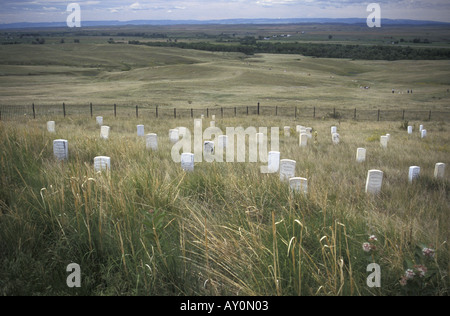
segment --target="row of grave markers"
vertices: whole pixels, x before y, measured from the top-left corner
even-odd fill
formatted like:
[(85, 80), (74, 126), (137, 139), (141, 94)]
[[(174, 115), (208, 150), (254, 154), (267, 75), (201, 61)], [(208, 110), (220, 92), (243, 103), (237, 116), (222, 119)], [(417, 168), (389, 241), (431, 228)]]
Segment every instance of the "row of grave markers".
[[(268, 169), (269, 173), (276, 173), (279, 169), (281, 181), (289, 181), (290, 187), (293, 191), (307, 193), (308, 187), (308, 179), (295, 176), (295, 171), (296, 161), (287, 159), (280, 160), (281, 155), (280, 152), (270, 151), (268, 157), (269, 164)], [(381, 190), (383, 179), (383, 172), (379, 170), (369, 170), (366, 183), (366, 193), (378, 194)], [(68, 160), (69, 152), (68, 140), (59, 140), (55, 140), (53, 145), (54, 155), (58, 160)], [(94, 169), (97, 171), (110, 170), (111, 166), (111, 158), (104, 156), (94, 157)], [(194, 171), (194, 154), (190, 153), (183, 153), (181, 156), (181, 165), (182, 169), (188, 172)], [(308, 139), (312, 137), (312, 128), (308, 128), (298, 125), (297, 132), (300, 133), (300, 147), (307, 146)], [(146, 135), (146, 145), (147, 149), (158, 150), (158, 135), (153, 133)], [(100, 137), (107, 140), (109, 136), (110, 127), (104, 126), (102, 117), (96, 117), (97, 122), (101, 127)], [(408, 180), (411, 184), (414, 179), (418, 178), (420, 174), (420, 167), (416, 166), (410, 166)], [(437, 178), (444, 178), (445, 170), (445, 163), (436, 163), (434, 177)], [(185, 132), (178, 129), (171, 129), (169, 132), (170, 141), (175, 143), (179, 140), (179, 136)], [(364, 162), (366, 159), (366, 148), (358, 148), (356, 162)], [(214, 142), (206, 141), (204, 144), (204, 153), (209, 154), (214, 154)], [(339, 144), (339, 135), (337, 132), (337, 127), (333, 126), (331, 130), (333, 144)], [(224, 135), (219, 135), (218, 140), (219, 146), (227, 147), (228, 136)], [(137, 125), (137, 134), (140, 138), (145, 136), (145, 129), (144, 125)], [(390, 135), (381, 136), (381, 146), (386, 148), (390, 139)], [(47, 128), (49, 132), (55, 132), (55, 122), (51, 121), (47, 123)], [(258, 145), (262, 143), (264, 138), (264, 133), (258, 133), (257, 136)], [(420, 132), (422, 138), (426, 136), (426, 130), (420, 124)], [(290, 127), (286, 126), (284, 129), (286, 137), (290, 137)], [(408, 126), (408, 134), (412, 134), (412, 126)], [(211, 120), (211, 126), (215, 126), (215, 122)], [(195, 120), (196, 124), (202, 120)]]

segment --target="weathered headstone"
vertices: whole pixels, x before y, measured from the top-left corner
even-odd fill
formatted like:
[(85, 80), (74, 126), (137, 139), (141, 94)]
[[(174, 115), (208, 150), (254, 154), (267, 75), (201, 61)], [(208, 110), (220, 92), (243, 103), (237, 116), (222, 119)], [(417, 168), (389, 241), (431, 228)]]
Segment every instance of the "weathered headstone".
[(212, 115), (211, 117), (212, 121), (215, 121), (216, 119), (216, 115)]
[(105, 170), (109, 171), (111, 167), (111, 158), (109, 157), (104, 156), (94, 157), (94, 168), (96, 172), (102, 171)]
[(337, 127), (336, 126), (332, 126), (331, 129), (331, 133), (332, 135), (336, 133), (337, 133)]
[(53, 150), (55, 158), (59, 160), (67, 160), (69, 157), (68, 141), (66, 140), (61, 139), (57, 140), (54, 140), (53, 145)]
[(412, 166), (409, 168), (409, 172), (408, 179), (409, 183), (412, 183), (413, 181), (414, 180), (420, 176), (420, 167), (416, 166)]
[(338, 145), (340, 142), (340, 135), (338, 133), (334, 133), (333, 135), (332, 133), (332, 141), (334, 145)]
[(419, 127), (419, 132), (421, 133), (424, 128), (423, 124), (422, 126), (421, 124)]
[(177, 129), (170, 129), (169, 134), (169, 138), (172, 143), (177, 143), (179, 140), (179, 130)]
[(308, 180), (305, 178), (295, 177), (289, 179), (290, 187), (294, 192), (307, 194), (308, 192)]
[(268, 172), (271, 173), (275, 173), (279, 171), (280, 163), (280, 159), (281, 155), (280, 152), (272, 151), (270, 151), (268, 157)]
[(296, 128), (296, 132), (299, 133), (301, 132), (301, 129), (305, 128), (301, 125), (297, 125)]
[(100, 137), (103, 139), (109, 139), (110, 127), (108, 126), (102, 126), (101, 128)]
[(388, 142), (391, 140), (391, 135), (390, 134), (386, 134), (386, 135)]
[(366, 149), (364, 148), (358, 148), (357, 150), (356, 161), (359, 162), (364, 162), (366, 159)]
[(434, 177), (437, 179), (443, 179), (445, 176), (445, 169), (446, 165), (443, 163), (437, 163), (435, 167)]
[(157, 134), (151, 133), (153, 134), (148, 134), (146, 137), (146, 147), (147, 149), (156, 150), (158, 149), (158, 143)]
[(137, 125), (137, 136), (140, 137), (144, 137), (145, 135), (145, 126), (143, 125)]
[(378, 170), (369, 170), (366, 183), (366, 190), (365, 188), (366, 193), (375, 194), (377, 194), (381, 192), (382, 183), (383, 181), (383, 177), (384, 173), (382, 171)]
[(96, 121), (98, 125), (102, 126), (103, 124), (103, 117), (99, 116), (97, 118), (96, 116)]
[(187, 131), (186, 127), (180, 127), (178, 128), (179, 132), (179, 136), (181, 137), (185, 136), (185, 135)]
[(427, 130), (423, 129), (421, 132), (421, 138), (426, 138), (427, 136)]
[(386, 148), (388, 147), (388, 136), (381, 136), (380, 141), (381, 147)]
[(47, 122), (47, 129), (49, 133), (55, 133), (56, 131), (56, 126), (55, 128), (56, 123), (54, 121), (51, 121)]
[(204, 153), (208, 155), (210, 155), (214, 154), (214, 142), (210, 141), (205, 141), (204, 144)]
[(201, 127), (202, 125), (202, 120), (200, 119), (195, 119), (194, 122), (194, 126), (197, 127)]
[(283, 181), (289, 181), (289, 179), (295, 177), (295, 173), (296, 161), (292, 160), (284, 159), (280, 161), (280, 180)]
[(181, 163), (182, 169), (188, 172), (190, 172), (194, 171), (194, 159), (195, 155), (191, 153), (183, 153), (181, 156)]
[(413, 126), (408, 126), (408, 134), (410, 134), (410, 136), (413, 132)]
[(301, 135), (300, 133), (300, 147), (306, 147), (308, 142), (308, 135), (306, 133), (302, 133)]

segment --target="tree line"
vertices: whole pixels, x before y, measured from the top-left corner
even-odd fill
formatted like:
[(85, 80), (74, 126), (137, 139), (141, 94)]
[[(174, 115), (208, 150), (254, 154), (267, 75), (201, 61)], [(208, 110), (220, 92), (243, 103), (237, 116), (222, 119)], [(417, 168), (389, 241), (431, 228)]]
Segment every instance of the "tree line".
[(294, 42), (284, 43), (249, 41), (237, 43), (220, 44), (208, 42), (148, 42), (142, 43), (138, 41), (129, 41), (129, 44), (165, 47), (176, 47), (184, 49), (191, 49), (218, 52), (237, 52), (252, 55), (259, 53), (288, 54), (298, 54), (306, 56), (322, 58), (337, 58), (371, 60), (450, 60), (450, 49), (442, 48), (413, 48), (409, 46), (379, 45), (351, 45), (337, 44), (305, 43)]

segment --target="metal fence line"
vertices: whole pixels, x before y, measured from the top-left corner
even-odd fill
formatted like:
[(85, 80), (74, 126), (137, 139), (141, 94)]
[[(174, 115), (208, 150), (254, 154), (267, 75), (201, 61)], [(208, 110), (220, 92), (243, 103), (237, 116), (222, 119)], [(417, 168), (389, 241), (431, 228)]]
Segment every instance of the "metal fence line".
[(138, 105), (134, 106), (102, 105), (95, 105), (91, 103), (84, 105), (73, 105), (63, 103), (59, 105), (42, 105), (34, 104), (28, 105), (0, 105), (0, 120), (12, 120), (21, 118), (34, 119), (45, 117), (61, 118), (77, 116), (105, 116), (133, 118), (155, 118), (159, 119), (178, 118), (197, 118), (203, 115), (208, 118), (215, 115), (216, 119), (236, 117), (255, 116), (265, 116), (288, 117), (298, 119), (331, 119), (365, 121), (450, 121), (450, 112), (435, 110), (408, 110), (404, 109), (394, 110), (377, 110), (354, 109), (311, 107), (269, 106), (259, 104), (250, 106), (200, 108), (176, 108), (156, 106), (146, 106)]

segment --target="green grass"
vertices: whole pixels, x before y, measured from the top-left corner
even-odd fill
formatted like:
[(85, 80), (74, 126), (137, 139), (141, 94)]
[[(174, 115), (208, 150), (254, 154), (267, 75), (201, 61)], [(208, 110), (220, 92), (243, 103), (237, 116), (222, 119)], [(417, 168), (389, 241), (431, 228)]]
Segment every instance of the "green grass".
[[(204, 108), (216, 105), (225, 107), (262, 105), (275, 106), (362, 109), (405, 109), (448, 110), (450, 94), (446, 92), (450, 84), (448, 74), (450, 65), (448, 61), (360, 61), (311, 58), (298, 55), (283, 55), (261, 54), (250, 57), (235, 53), (214, 53), (172, 48), (162, 48), (120, 44), (81, 44), (39, 45), (8, 45), (0, 47), (0, 101), (1, 105), (62, 104), (80, 104), (157, 105), (166, 105), (170, 108)], [(392, 88), (405, 93), (392, 95)], [(415, 94), (405, 94), (408, 89), (413, 89)], [(362, 86), (371, 86), (370, 90), (359, 89)]]
[[(449, 174), (441, 182), (433, 179), (434, 163), (448, 161), (449, 127), (447, 123), (426, 123), (429, 137), (423, 140), (416, 135), (408, 136), (398, 123), (372, 123), (342, 122), (338, 125), (342, 141), (339, 146), (332, 146), (329, 129), (335, 121), (296, 121), (264, 116), (252, 119), (252, 126), (310, 125), (318, 134), (318, 143), (299, 148), (297, 137), (281, 138), (280, 147), (282, 158), (297, 160), (296, 174), (309, 179), (309, 192), (307, 196), (292, 194), (286, 184), (280, 183), (278, 175), (259, 174), (260, 163), (197, 163), (194, 173), (185, 174), (171, 159), (168, 130), (177, 126), (194, 127), (191, 120), (116, 119), (105, 116), (105, 123), (112, 127), (109, 141), (101, 140), (95, 120), (84, 117), (57, 120), (57, 134), (46, 133), (45, 118), (24, 123), (0, 122), (0, 182), (0, 295), (7, 295), (370, 295), (448, 295), (449, 278), (448, 233)], [(426, 264), (431, 274), (420, 287), (401, 287), (399, 282), (410, 262)], [(382, 169), (385, 173), (382, 192), (378, 197), (365, 196), (364, 189), (368, 169)], [(70, 160), (64, 163), (57, 163), (52, 156), (52, 141), (58, 138), (69, 139)], [(159, 151), (146, 151), (144, 140), (136, 137), (136, 124), (146, 124), (146, 133), (155, 132), (159, 135)], [(371, 262), (377, 262), (382, 268), (382, 287), (372, 289), (366, 286), (366, 267)], [(81, 265), (82, 286), (79, 290), (66, 287), (67, 265), (74, 262)], [(95, 173), (92, 160), (100, 154), (112, 157), (111, 173)], [(366, 140), (379, 132), (392, 134), (388, 150), (381, 149), (379, 143)], [(411, 186), (407, 180), (408, 167), (412, 165), (422, 166), (421, 178)], [(436, 256), (432, 260), (416, 255), (416, 248), (423, 245), (436, 249)], [(361, 249), (370, 235), (377, 235), (377, 250), (369, 255)], [(248, 120), (235, 118), (217, 121), (219, 127), (249, 125)], [(360, 164), (355, 163), (356, 149), (362, 145), (368, 149), (367, 162)]]

